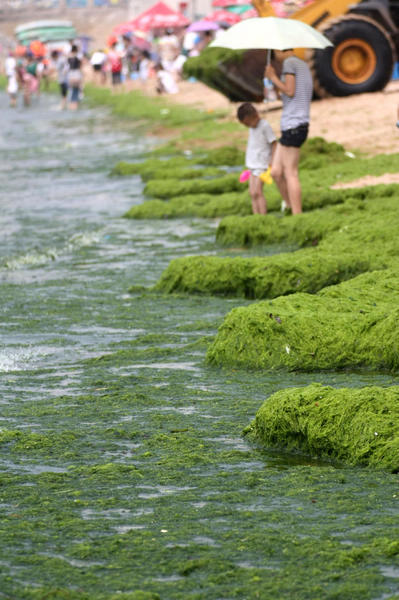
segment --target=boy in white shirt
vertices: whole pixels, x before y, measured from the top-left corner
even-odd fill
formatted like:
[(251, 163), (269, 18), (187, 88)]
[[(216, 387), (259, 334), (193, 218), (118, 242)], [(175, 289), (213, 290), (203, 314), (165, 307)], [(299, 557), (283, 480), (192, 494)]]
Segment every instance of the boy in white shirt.
[(238, 120), (244, 125), (250, 129), (249, 133), (246, 154), (246, 168), (252, 172), (249, 179), (249, 191), (251, 195), (253, 214), (267, 214), (267, 205), (263, 190), (263, 182), (260, 177), (268, 168), (272, 161), (277, 142), (276, 137), (269, 123), (265, 120), (260, 118), (259, 114), (255, 107), (250, 103), (244, 103), (238, 108), (237, 113)]

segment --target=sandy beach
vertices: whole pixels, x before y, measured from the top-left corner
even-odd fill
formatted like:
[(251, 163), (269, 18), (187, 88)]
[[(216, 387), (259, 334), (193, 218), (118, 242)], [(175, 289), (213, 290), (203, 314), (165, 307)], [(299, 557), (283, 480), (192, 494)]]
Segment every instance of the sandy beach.
[[(399, 151), (399, 129), (395, 127), (397, 106), (399, 102), (399, 80), (390, 83), (383, 92), (372, 93), (340, 98), (336, 97), (314, 101), (312, 105), (311, 118), (310, 136), (320, 136), (331, 142), (337, 142), (344, 145), (347, 150), (373, 155), (384, 153), (394, 153)], [(192, 82), (184, 81), (179, 83), (179, 94), (169, 95), (168, 100), (180, 104), (193, 106), (207, 111), (228, 110), (229, 118), (234, 119), (238, 104), (229, 102), (223, 95), (209, 88), (200, 82)], [(275, 131), (278, 132), (281, 113), (280, 103), (273, 103), (269, 105), (263, 104), (257, 105), (260, 111), (270, 122)], [(145, 89), (146, 94), (155, 95), (153, 87), (150, 83)], [(135, 89), (142, 89), (141, 85), (132, 83), (131, 87)]]

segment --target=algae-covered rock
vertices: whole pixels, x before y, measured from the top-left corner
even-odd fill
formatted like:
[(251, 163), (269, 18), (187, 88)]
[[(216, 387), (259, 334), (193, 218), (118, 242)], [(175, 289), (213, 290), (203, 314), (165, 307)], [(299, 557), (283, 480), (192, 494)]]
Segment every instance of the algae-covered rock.
[(144, 219), (175, 218), (182, 217), (199, 217), (214, 218), (230, 214), (237, 215), (248, 215), (252, 212), (250, 196), (246, 190), (245, 192), (233, 192), (219, 195), (209, 194), (192, 194), (184, 196), (179, 196), (166, 202), (158, 199), (150, 200), (133, 207), (123, 216), (127, 218)]
[[(397, 218), (398, 209), (399, 185), (394, 184), (387, 186), (382, 185), (356, 189), (329, 190), (329, 199), (323, 194), (308, 195), (304, 208), (305, 212), (309, 206), (309, 201), (314, 203), (312, 209), (305, 213), (288, 217), (283, 219), (274, 215), (252, 215), (239, 219), (228, 216), (220, 222), (216, 236), (217, 242), (223, 245), (230, 245), (251, 246), (283, 242), (291, 242), (304, 246), (317, 243), (341, 227), (349, 225), (361, 228), (368, 223), (372, 214), (372, 221), (377, 217), (384, 229), (386, 217), (391, 214), (393, 218)], [(317, 197), (321, 200), (325, 199), (324, 210), (316, 210), (315, 206)], [(382, 203), (385, 209), (381, 213)]]
[(215, 179), (205, 180), (200, 178), (186, 181), (181, 181), (177, 179), (163, 180), (153, 180), (148, 182), (144, 189), (144, 194), (150, 196), (157, 198), (168, 198), (191, 194), (198, 194), (202, 193), (215, 194), (219, 194), (236, 191), (244, 191), (248, 186), (239, 182), (238, 174), (234, 173), (223, 176)]
[(172, 167), (167, 164), (165, 166), (149, 167), (139, 169), (135, 168), (131, 169), (132, 166), (135, 167), (135, 165), (130, 165), (126, 163), (119, 163), (115, 167), (112, 174), (127, 175), (139, 174), (142, 180), (146, 182), (153, 180), (163, 180), (167, 179), (186, 180), (201, 178), (218, 177), (225, 175), (225, 171), (215, 167), (195, 168), (187, 166), (176, 166)]
[(399, 296), (399, 276), (396, 269), (366, 273), (346, 282), (325, 289), (314, 295), (300, 293), (234, 309), (228, 314), (207, 354), (208, 362), (220, 365), (237, 365), (248, 368), (271, 369), (282, 368), (305, 371), (363, 366), (393, 370), (399, 367), (399, 311), (396, 300)]
[(160, 170), (167, 170), (170, 172), (178, 168), (186, 168), (191, 167), (196, 163), (183, 156), (179, 156), (177, 157), (173, 157), (166, 160), (162, 159), (151, 158), (141, 162), (130, 163), (122, 161), (115, 164), (110, 174), (111, 176), (140, 175), (144, 173)]
[(328, 163), (349, 160), (345, 153), (345, 148), (341, 145), (337, 143), (328, 141), (321, 137), (314, 137), (308, 139), (301, 149), (301, 156), (300, 161), (301, 165), (301, 169), (318, 169)]
[[(278, 231), (279, 224), (285, 228), (287, 245), (294, 243), (319, 243), (313, 247), (267, 257), (245, 259), (239, 258), (222, 258), (214, 256), (181, 258), (172, 261), (157, 283), (157, 289), (170, 292), (235, 295), (243, 295), (248, 298), (270, 298), (302, 291), (314, 293), (326, 286), (341, 282), (367, 271), (386, 268), (396, 263), (399, 256), (399, 242), (396, 225), (399, 215), (399, 204), (395, 198), (384, 199), (384, 211), (379, 200), (357, 206), (356, 202), (331, 209), (326, 217), (320, 215), (320, 223), (309, 214), (286, 218), (291, 222), (284, 226), (284, 220), (270, 216), (247, 218), (259, 226), (259, 238), (262, 234), (262, 222), (273, 223), (265, 229), (269, 242), (281, 241), (282, 237)], [(243, 236), (234, 241), (248, 243)], [(314, 232), (319, 236), (312, 239)]]
[(373, 386), (360, 389), (346, 388), (340, 389), (314, 384), (304, 388), (288, 389), (279, 391), (266, 400), (258, 412), (252, 427), (252, 433), (263, 444), (288, 450), (300, 451), (319, 457), (330, 458), (354, 465), (365, 465), (399, 472), (399, 386), (384, 388)]
[[(220, 223), (217, 230), (216, 239), (219, 244), (228, 245), (250, 246), (286, 242), (291, 242), (303, 246), (311, 244), (315, 245), (330, 232), (338, 229), (342, 223), (342, 211), (331, 210), (315, 210), (309, 213), (304, 213), (285, 218), (274, 215), (250, 215), (239, 219), (229, 216), (223, 219)], [(346, 206), (347, 213), (351, 212), (352, 206)]]
[(285, 253), (269, 257), (255, 258), (226, 258), (214, 256), (196, 256), (179, 258), (172, 261), (162, 275), (155, 287), (156, 291), (211, 295), (240, 296), (248, 298), (271, 298), (300, 291), (316, 292), (324, 287), (350, 278), (369, 269), (371, 263), (362, 255), (353, 256), (347, 253), (328, 255), (318, 249), (311, 250), (307, 249), (297, 253)]
[(229, 146), (225, 146), (208, 150), (205, 155), (198, 160), (198, 163), (209, 166), (240, 166), (245, 164), (245, 152), (233, 144)]

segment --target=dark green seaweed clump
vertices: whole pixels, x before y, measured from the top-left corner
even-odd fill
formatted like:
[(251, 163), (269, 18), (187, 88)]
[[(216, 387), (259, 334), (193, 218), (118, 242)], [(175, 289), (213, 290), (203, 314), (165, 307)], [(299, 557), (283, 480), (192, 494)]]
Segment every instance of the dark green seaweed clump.
[(274, 298), (281, 295), (303, 292), (315, 293), (324, 287), (344, 281), (364, 272), (384, 268), (396, 263), (399, 253), (399, 243), (396, 233), (396, 224), (399, 214), (399, 207), (396, 197), (360, 202), (356, 200), (315, 215), (311, 213), (280, 219), (271, 216), (263, 217), (247, 217), (225, 230), (224, 239), (230, 242), (250, 245), (251, 241), (262, 241), (266, 238), (269, 243), (283, 241), (286, 233), (285, 242), (309, 246), (293, 252), (264, 257), (246, 258), (223, 258), (216, 256), (195, 256), (176, 259), (171, 262), (156, 285), (156, 289), (169, 292), (233, 295), (240, 295), (250, 298)]
[(206, 180), (201, 178), (184, 181), (178, 179), (160, 180), (153, 180), (148, 182), (145, 187), (144, 192), (147, 196), (152, 196), (156, 198), (167, 198), (180, 196), (194, 193), (198, 194), (202, 193), (219, 194), (236, 191), (242, 191), (246, 190), (248, 186), (239, 182), (239, 177), (235, 174), (230, 174), (214, 179)]
[(149, 200), (141, 204), (131, 207), (124, 217), (138, 219), (157, 219), (161, 218), (196, 217), (217, 218), (228, 214), (241, 215), (249, 215), (251, 212), (251, 201), (248, 192), (233, 192), (216, 195), (207, 193), (197, 194), (191, 194), (175, 197), (166, 202), (158, 199)]
[(259, 410), (249, 431), (263, 444), (287, 450), (301, 451), (315, 456), (337, 460), (353, 465), (365, 465), (389, 470), (395, 472), (399, 472), (399, 387), (384, 388), (375, 386), (358, 389), (336, 389), (318, 384), (314, 384), (307, 387), (282, 390), (269, 397)]
[(289, 370), (308, 371), (361, 367), (395, 370), (399, 368), (399, 355), (397, 351), (399, 340), (399, 311), (393, 300), (399, 293), (399, 277), (396, 269), (367, 273), (346, 282), (325, 289), (314, 295), (299, 293), (234, 309), (228, 314), (207, 354), (208, 362), (220, 365), (237, 365), (248, 368), (269, 369), (285, 368)]

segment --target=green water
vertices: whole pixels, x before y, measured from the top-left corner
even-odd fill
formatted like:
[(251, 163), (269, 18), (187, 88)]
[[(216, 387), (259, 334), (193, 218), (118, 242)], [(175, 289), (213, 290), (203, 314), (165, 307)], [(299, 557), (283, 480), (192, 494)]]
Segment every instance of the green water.
[[(399, 383), (394, 377), (367, 372), (314, 375), (215, 370), (204, 365), (205, 350), (226, 312), (245, 301), (218, 298), (162, 296), (141, 289), (153, 285), (172, 258), (196, 253), (227, 254), (214, 245), (216, 222), (196, 220), (137, 222), (119, 218), (134, 203), (142, 202), (140, 178), (107, 178), (107, 172), (118, 160), (132, 160), (154, 143), (99, 110), (67, 114), (55, 111), (56, 99), (45, 99), (28, 111), (9, 111), (3, 95), (0, 104), (5, 123), (0, 134), (1, 245), (0, 260), (1, 304), (0, 393), (0, 598), (131, 599), (147, 598), (178, 599), (387, 599), (399, 589), (398, 475), (326, 464), (303, 457), (290, 457), (249, 445), (240, 435), (266, 397), (279, 389), (317, 381), (338, 386)], [(273, 253), (282, 248), (264, 248), (263, 253)]]

